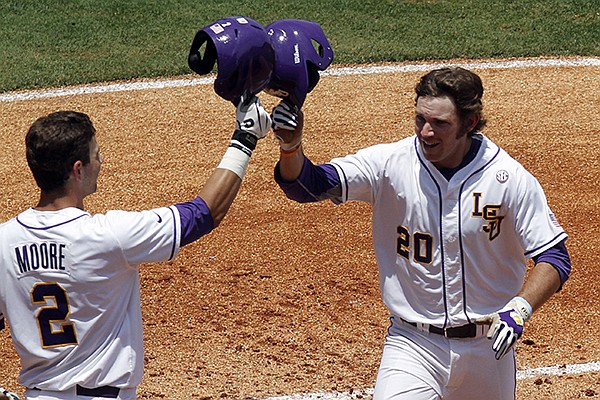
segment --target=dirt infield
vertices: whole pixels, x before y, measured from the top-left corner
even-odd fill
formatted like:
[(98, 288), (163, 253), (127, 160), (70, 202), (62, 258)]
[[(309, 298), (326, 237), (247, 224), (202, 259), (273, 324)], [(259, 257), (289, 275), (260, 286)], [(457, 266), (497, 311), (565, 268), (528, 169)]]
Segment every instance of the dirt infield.
[[(220, 228), (182, 250), (174, 262), (143, 265), (141, 269), (146, 361), (144, 380), (138, 391), (139, 399), (246, 399), (325, 390), (350, 391), (373, 387), (388, 318), (379, 296), (377, 270), (372, 249), (369, 206), (357, 203), (335, 206), (331, 203), (299, 205), (286, 199), (273, 181), (273, 168), (278, 158), (277, 142), (272, 136), (259, 143), (240, 193)], [(477, 70), (485, 85), (484, 104), (489, 123), (484, 132), (529, 169), (545, 188), (549, 203), (570, 237), (568, 244), (574, 269), (567, 286), (531, 318), (518, 349), (518, 369), (600, 361), (600, 236), (598, 229), (600, 210), (600, 67), (536, 67), (528, 68)], [(90, 114), (96, 125), (104, 163), (98, 190), (85, 204), (92, 214), (113, 209), (146, 209), (192, 199), (224, 153), (234, 126), (234, 107), (217, 96), (210, 85), (188, 87), (83, 95), (0, 103), (0, 201), (2, 222), (36, 203), (38, 194), (25, 162), (23, 137), (28, 127), (38, 116), (61, 109), (73, 109)], [(305, 153), (318, 163), (375, 143), (395, 141), (412, 133), (413, 87), (422, 71), (323, 77), (306, 102)], [(519, 400), (600, 398), (600, 372), (538, 377), (518, 381)], [(7, 330), (0, 332), (0, 385), (24, 393), (15, 380), (20, 369)], [(259, 95), (269, 109), (277, 103), (273, 97)]]

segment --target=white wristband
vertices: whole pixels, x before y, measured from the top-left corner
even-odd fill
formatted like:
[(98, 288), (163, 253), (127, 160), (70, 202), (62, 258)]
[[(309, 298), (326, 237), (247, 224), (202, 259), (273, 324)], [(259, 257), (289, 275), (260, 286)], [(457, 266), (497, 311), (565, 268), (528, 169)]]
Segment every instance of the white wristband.
[(243, 179), (250, 160), (250, 155), (246, 152), (237, 147), (230, 146), (226, 151), (220, 163), (216, 168), (227, 169), (233, 172), (241, 178), (239, 179)]
[(527, 321), (531, 318), (533, 312), (532, 307), (527, 300), (522, 297), (518, 296), (515, 296), (512, 301), (516, 304), (517, 309), (526, 322)]

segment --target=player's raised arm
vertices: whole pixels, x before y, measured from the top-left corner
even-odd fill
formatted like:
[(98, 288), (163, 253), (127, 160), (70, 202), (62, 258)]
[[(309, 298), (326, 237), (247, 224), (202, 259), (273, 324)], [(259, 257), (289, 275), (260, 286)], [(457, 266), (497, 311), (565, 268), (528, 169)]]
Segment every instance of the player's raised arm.
[(263, 107), (258, 97), (253, 96), (248, 99), (239, 103), (236, 110), (236, 128), (229, 145), (221, 161), (200, 192), (199, 196), (205, 201), (211, 212), (215, 228), (222, 221), (238, 192), (250, 159), (258, 140), (266, 136), (270, 128), (271, 122), (269, 114)]
[(283, 99), (273, 111), (273, 129), (281, 145), (281, 177), (287, 181), (293, 181), (300, 175), (304, 162), (302, 143), (303, 115), (301, 109), (307, 96), (316, 86), (321, 78), (319, 72), (328, 68), (332, 63), (334, 56), (333, 50), (321, 26), (312, 20), (284, 19), (273, 22), (265, 27), (267, 33), (270, 37), (276, 56), (274, 62), (273, 72), (268, 84), (264, 90), (267, 93)]
[[(258, 21), (242, 16), (229, 16), (214, 22), (198, 30), (192, 43), (188, 57), (188, 65), (195, 72), (201, 75), (209, 74), (217, 67), (217, 74), (214, 84), (215, 93), (221, 97), (237, 106), (236, 118), (237, 128), (232, 138), (231, 143), (221, 162), (200, 193), (201, 201), (188, 202), (183, 210), (186, 215), (196, 219), (199, 225), (206, 207), (210, 210), (215, 227), (219, 225), (236, 196), (253, 150), (258, 139), (265, 137), (270, 127), (270, 116), (263, 108), (259, 100), (255, 95), (263, 90), (268, 84), (272, 76), (275, 54), (271, 40), (266, 30)], [(194, 237), (190, 236), (182, 242), (186, 243)], [(190, 226), (194, 226), (197, 222), (190, 220)]]
[(285, 181), (294, 181), (300, 174), (304, 161), (304, 155), (302, 147), (303, 121), (304, 118), (302, 110), (283, 99), (273, 110), (272, 115), (272, 122), (274, 133), (280, 143), (280, 160), (279, 165), (281, 176)]

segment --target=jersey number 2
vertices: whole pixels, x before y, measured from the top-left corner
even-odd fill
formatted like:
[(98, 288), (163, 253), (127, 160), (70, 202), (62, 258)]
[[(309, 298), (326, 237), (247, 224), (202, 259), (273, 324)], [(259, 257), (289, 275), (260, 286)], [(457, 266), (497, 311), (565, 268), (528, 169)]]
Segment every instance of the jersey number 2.
[[(33, 304), (40, 304), (44, 305), (37, 315), (37, 321), (42, 340), (42, 344), (44, 348), (73, 345), (78, 343), (74, 325), (66, 322), (70, 312), (70, 307), (66, 291), (57, 283), (38, 283), (34, 287), (31, 293)], [(48, 300), (53, 300), (54, 305), (48, 305)]]

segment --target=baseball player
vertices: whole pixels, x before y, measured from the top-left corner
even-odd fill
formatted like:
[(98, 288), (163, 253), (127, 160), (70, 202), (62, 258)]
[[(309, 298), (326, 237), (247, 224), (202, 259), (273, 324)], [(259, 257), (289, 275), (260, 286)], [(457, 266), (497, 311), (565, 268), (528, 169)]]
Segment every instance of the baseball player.
[(140, 295), (139, 264), (171, 260), (176, 257), (180, 248), (198, 239), (219, 225), (237, 194), (257, 141), (265, 136), (270, 128), (270, 117), (255, 95), (238, 104), (236, 112), (237, 128), (221, 161), (194, 200), (140, 212), (109, 211), (105, 214), (90, 215), (84, 208), (84, 198), (95, 192), (102, 159), (93, 124), (86, 114), (70, 111), (58, 111), (34, 121), (26, 136), (27, 161), (41, 192), (38, 204), (0, 226), (0, 326), (7, 320), (22, 368), (18, 381), (26, 388), (26, 400), (116, 399), (134, 400), (143, 374), (143, 346)]
[[(563, 286), (571, 271), (570, 259), (565, 244), (567, 235), (550, 210), (540, 184), (527, 170), (480, 132), (486, 123), (482, 111), (483, 86), (478, 75), (463, 68), (442, 68), (425, 74), (416, 85), (414, 135), (394, 143), (375, 145), (316, 166), (304, 155), (302, 145), (303, 112), (285, 100), (274, 109), (272, 115), (274, 131), (280, 142), (280, 158), (275, 170), (275, 179), (288, 197), (299, 202), (310, 202), (328, 199), (337, 204), (355, 200), (372, 204), (372, 235), (379, 272), (382, 298), (390, 313), (390, 321), (374, 391), (374, 400), (447, 400), (514, 399), (516, 387), (515, 341), (522, 335), (524, 324), (541, 305)], [(525, 282), (526, 262), (531, 257), (536, 264)]]

